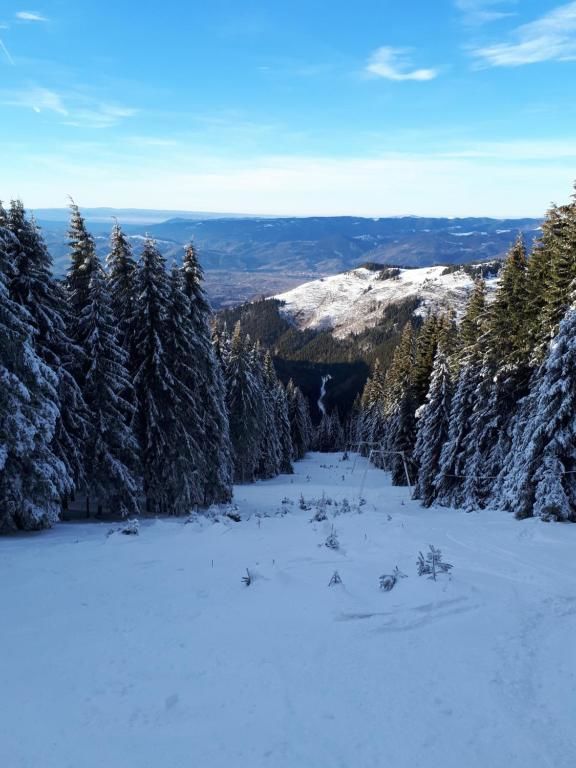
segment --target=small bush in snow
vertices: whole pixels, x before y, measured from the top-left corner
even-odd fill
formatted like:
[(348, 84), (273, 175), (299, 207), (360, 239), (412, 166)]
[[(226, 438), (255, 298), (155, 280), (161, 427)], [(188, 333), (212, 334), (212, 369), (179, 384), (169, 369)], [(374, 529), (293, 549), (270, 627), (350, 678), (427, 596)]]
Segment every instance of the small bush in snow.
[(129, 535), (139, 535), (139, 530), (140, 524), (138, 519), (129, 519), (119, 530), (122, 534)]
[(330, 533), (325, 542), (325, 546), (329, 548), (337, 551), (340, 547), (339, 541), (335, 529), (332, 527), (331, 533)]
[(253, 580), (253, 578), (248, 568), (246, 568), (246, 576), (242, 577), (242, 581), (246, 587), (250, 586)]
[(337, 570), (335, 570), (330, 580), (328, 585), (329, 587), (337, 585), (342, 584), (342, 581)]
[(384, 591), (391, 591), (396, 584), (398, 579), (408, 577), (400, 571), (396, 565), (392, 574), (385, 574), (381, 576), (379, 580), (380, 588)]
[(448, 573), (453, 566), (442, 561), (442, 554), (440, 549), (436, 548), (432, 545), (429, 545), (429, 551), (424, 559), (423, 555), (420, 551), (417, 562), (418, 576), (427, 575), (429, 579), (436, 580), (438, 574), (444, 573)]
[(304, 511), (309, 511), (310, 507), (306, 502), (303, 496), (303, 494), (300, 495), (299, 504), (299, 508)]
[(351, 512), (351, 508), (349, 502), (347, 498), (344, 498), (342, 501), (340, 510), (342, 514), (347, 514)]
[(327, 520), (327, 515), (326, 511), (327, 501), (323, 493), (321, 500), (317, 501), (316, 505), (316, 509), (310, 522), (321, 522)]

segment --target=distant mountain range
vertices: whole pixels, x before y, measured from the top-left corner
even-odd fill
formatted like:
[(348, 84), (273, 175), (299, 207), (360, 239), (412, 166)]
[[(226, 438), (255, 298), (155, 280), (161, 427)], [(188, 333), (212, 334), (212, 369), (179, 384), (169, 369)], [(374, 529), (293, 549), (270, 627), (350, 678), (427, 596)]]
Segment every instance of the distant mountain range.
[[(458, 264), (502, 258), (519, 232), (524, 234), (529, 246), (538, 233), (540, 221), (536, 219), (443, 218), (405, 217), (380, 218), (340, 217), (279, 218), (235, 216), (213, 213), (199, 213), (129, 209), (84, 209), (83, 213), (96, 240), (99, 253), (105, 254), (108, 247), (108, 236), (114, 217), (118, 218), (138, 253), (146, 233), (155, 238), (160, 249), (169, 260), (181, 258), (184, 244), (192, 240), (196, 243), (207, 278), (207, 288), (215, 306), (226, 306), (256, 297), (284, 291), (317, 277), (336, 274), (370, 262), (410, 267)], [(63, 273), (67, 265), (66, 229), (67, 213), (65, 209), (39, 209), (34, 212), (43, 230), (58, 273)]]

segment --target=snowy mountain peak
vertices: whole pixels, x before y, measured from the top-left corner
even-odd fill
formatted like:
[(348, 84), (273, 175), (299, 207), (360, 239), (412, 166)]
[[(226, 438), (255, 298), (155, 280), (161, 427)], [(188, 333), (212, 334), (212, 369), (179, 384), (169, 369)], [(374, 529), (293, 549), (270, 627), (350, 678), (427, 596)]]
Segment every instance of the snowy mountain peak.
[[(300, 328), (333, 329), (335, 336), (342, 338), (375, 325), (381, 317), (386, 306), (416, 298), (421, 302), (415, 313), (424, 314), (431, 310), (454, 309), (458, 317), (462, 313), (474, 282), (475, 275), (482, 265), (454, 267), (436, 266), (421, 268), (405, 268), (383, 267), (376, 269), (363, 267), (333, 276), (317, 279), (274, 297), (284, 303), (282, 312), (292, 318)], [(487, 275), (487, 288), (492, 291), (496, 285), (498, 267), (494, 264), (494, 270)]]

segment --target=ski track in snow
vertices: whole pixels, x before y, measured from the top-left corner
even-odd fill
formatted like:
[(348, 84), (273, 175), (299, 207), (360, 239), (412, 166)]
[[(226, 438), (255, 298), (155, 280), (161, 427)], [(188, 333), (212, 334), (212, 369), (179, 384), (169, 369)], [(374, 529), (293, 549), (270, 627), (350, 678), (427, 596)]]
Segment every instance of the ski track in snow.
[[(408, 489), (390, 487), (388, 474), (366, 466), (366, 460), (341, 461), (341, 454), (311, 454), (295, 466), (296, 474), (235, 489), (242, 522), (201, 518), (187, 525), (182, 519), (143, 521), (139, 536), (109, 535), (110, 523), (65, 524), (39, 534), (0, 540), (0, 767), (12, 768), (316, 768), (573, 768), (576, 763), (576, 557), (576, 526), (517, 520), (502, 512), (467, 513), (441, 508), (424, 509), (409, 499)], [(454, 569), (434, 582), (416, 575), (416, 556), (430, 544), (438, 545)], [(331, 500), (349, 499), (353, 512), (333, 517), (335, 505), (327, 505), (328, 521), (311, 523), (312, 511), (299, 510), (300, 494), (311, 505), (324, 494)], [(388, 594), (379, 589), (377, 579), (397, 566), (406, 574)], [(323, 546), (333, 524), (342, 546), (337, 552)], [(254, 579), (249, 588), (241, 583), (248, 567)], [(327, 587), (335, 569), (344, 583)], [(361, 485), (366, 504), (357, 508)]]

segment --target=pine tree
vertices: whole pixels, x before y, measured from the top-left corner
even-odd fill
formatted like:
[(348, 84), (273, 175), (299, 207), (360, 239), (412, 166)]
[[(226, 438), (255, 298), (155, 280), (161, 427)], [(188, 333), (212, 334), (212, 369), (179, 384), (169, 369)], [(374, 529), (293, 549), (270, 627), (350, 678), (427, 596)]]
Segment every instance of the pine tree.
[(262, 393), (262, 421), (259, 464), (257, 470), (257, 476), (262, 479), (275, 477), (280, 471), (282, 449), (280, 443), (279, 426), (276, 417), (275, 390), (277, 381), (270, 353), (267, 352), (262, 362), (258, 345), (257, 344), (253, 352), (252, 367), (254, 376)]
[(100, 266), (96, 256), (96, 250), (93, 237), (87, 231), (85, 221), (77, 205), (72, 200), (70, 204), (71, 215), (68, 233), (68, 241), (70, 256), (70, 263), (65, 282), (73, 322), (77, 321), (79, 315), (88, 302), (89, 286), (93, 272), (98, 271)]
[(134, 293), (134, 281), (136, 266), (136, 262), (132, 254), (132, 249), (128, 239), (117, 221), (115, 221), (110, 240), (110, 251), (106, 258), (111, 306), (114, 315), (117, 323), (117, 332), (118, 342), (131, 356), (133, 352), (132, 347), (134, 335), (134, 324), (136, 320), (134, 313), (135, 298)]
[(437, 502), (444, 506), (461, 506), (464, 502), (464, 485), (466, 465), (468, 459), (467, 438), (474, 409), (477, 389), (482, 379), (482, 355), (479, 343), (485, 320), (485, 284), (483, 280), (478, 280), (470, 297), (464, 317), (460, 325), (457, 360), (457, 370), (450, 412), (448, 437), (442, 448), (438, 473), (434, 482)]
[(414, 498), (421, 499), (423, 506), (428, 507), (433, 503), (436, 494), (435, 481), (439, 467), (442, 448), (448, 437), (450, 422), (450, 408), (452, 393), (451, 373), (449, 363), (442, 347), (439, 347), (435, 356), (430, 385), (427, 397), (427, 401), (420, 409), (419, 414), (417, 435), (413, 458), (418, 465), (418, 473), (414, 491)]
[[(174, 350), (174, 322), (170, 320), (173, 299), (169, 277), (165, 269), (165, 260), (151, 239), (145, 242), (135, 275), (136, 314), (138, 318), (134, 347), (136, 372), (134, 382), (137, 403), (136, 432), (140, 443), (144, 493), (147, 513), (175, 515), (191, 512), (189, 491), (191, 479), (188, 473), (199, 469), (196, 445), (190, 434), (190, 416), (194, 402), (193, 394), (186, 382), (178, 378), (182, 371), (175, 369)], [(187, 473), (185, 479), (181, 475), (182, 465)]]
[(504, 507), (515, 512), (518, 517), (539, 516), (544, 518), (576, 521), (576, 423), (574, 419), (576, 407), (576, 311), (572, 306), (562, 321), (557, 335), (551, 343), (547, 356), (535, 380), (534, 390), (530, 397), (522, 424), (522, 428), (517, 430), (513, 447), (514, 462), (503, 485), (502, 500)]
[(251, 482), (256, 478), (260, 457), (261, 435), (263, 424), (263, 395), (253, 369), (252, 352), (248, 340), (242, 337), (240, 324), (238, 322), (233, 335), (226, 370), (227, 401), (230, 425), (230, 432), (234, 461), (234, 476), (236, 481), (242, 483)]
[(295, 386), (293, 381), (290, 380), (287, 387), (288, 411), (291, 432), (292, 454), (293, 460), (301, 460), (309, 449), (311, 444), (312, 428), (310, 419), (309, 408), (306, 401), (299, 388)]
[(28, 311), (34, 328), (34, 348), (39, 357), (57, 376), (58, 416), (52, 447), (55, 454), (66, 467), (68, 478), (61, 492), (64, 501), (84, 479), (84, 445), (87, 433), (87, 411), (80, 388), (72, 373), (81, 367), (83, 356), (82, 350), (69, 338), (68, 329), (71, 324), (66, 301), (66, 296), (52, 275), (52, 260), (40, 233), (33, 220), (27, 219), (22, 202), (14, 201), (6, 218), (6, 225), (15, 237), (14, 270), (10, 284), (10, 291), (14, 300)]
[(194, 381), (193, 392), (201, 419), (199, 436), (196, 440), (203, 445), (204, 464), (203, 491), (205, 505), (228, 502), (231, 498), (233, 465), (229, 422), (226, 403), (226, 385), (224, 379), (224, 359), (219, 357), (225, 351), (219, 349), (218, 342), (212, 344), (210, 327), (211, 309), (203, 288), (203, 275), (194, 246), (190, 244), (186, 249), (182, 269), (183, 281), (182, 290), (188, 301), (194, 348)]
[(416, 431), (415, 413), (416, 409), (416, 400), (413, 384), (415, 346), (413, 326), (409, 322), (404, 329), (400, 342), (395, 351), (392, 363), (386, 375), (385, 413), (387, 420), (387, 426), (384, 447), (387, 454), (384, 466), (391, 470), (393, 485), (405, 485), (407, 481), (405, 463), (414, 446)]
[(83, 374), (83, 394), (90, 413), (91, 428), (86, 446), (86, 507), (89, 514), (91, 500), (95, 501), (98, 513), (118, 513), (123, 517), (138, 512), (139, 487), (133, 473), (138, 464), (138, 446), (131, 425), (134, 412), (133, 393), (127, 368), (128, 355), (118, 342), (116, 332), (116, 320), (113, 314), (104, 272), (96, 256), (86, 295), (86, 303), (81, 309), (78, 319), (76, 340), (84, 350), (86, 362)]
[[(29, 312), (10, 297), (9, 283), (15, 276), (15, 267), (12, 255), (21, 249), (14, 235), (0, 227), (0, 532), (5, 533), (16, 529), (28, 530), (46, 527), (58, 518), (61, 496), (69, 481), (65, 466), (56, 456), (51, 448), (58, 416), (57, 377), (34, 351), (34, 321)], [(5, 222), (5, 213), (0, 213), (0, 219)]]

